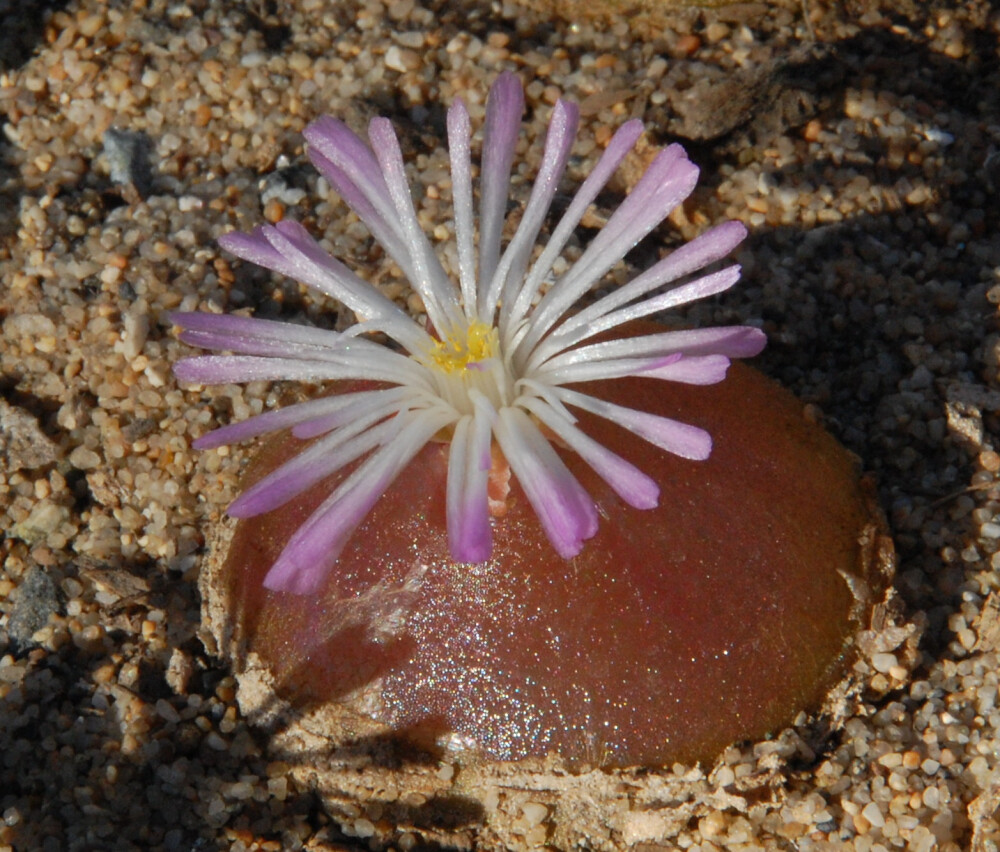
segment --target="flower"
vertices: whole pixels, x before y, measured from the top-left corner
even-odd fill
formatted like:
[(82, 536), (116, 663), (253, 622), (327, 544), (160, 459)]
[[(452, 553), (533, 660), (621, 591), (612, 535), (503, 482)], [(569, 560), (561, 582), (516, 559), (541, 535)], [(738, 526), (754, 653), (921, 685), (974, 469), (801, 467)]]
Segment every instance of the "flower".
[[(636, 376), (705, 385), (723, 380), (731, 358), (757, 355), (766, 341), (760, 329), (744, 326), (673, 331), (613, 339), (606, 333), (634, 320), (728, 289), (739, 278), (739, 265), (695, 275), (728, 254), (747, 234), (742, 224), (728, 221), (705, 232), (627, 283), (572, 313), (604, 275), (693, 191), (699, 173), (678, 144), (663, 150), (575, 263), (552, 281), (553, 267), (578, 224), (643, 130), (637, 119), (619, 128), (532, 264), (532, 252), (565, 168), (578, 124), (579, 107), (561, 99), (553, 108), (538, 177), (511, 241), (500, 251), (510, 176), (525, 99), (516, 75), (503, 73), (488, 96), (481, 161), (478, 253), (474, 233), (470, 117), (458, 99), (447, 114), (459, 282), (450, 279), (417, 220), (397, 138), (387, 118), (373, 118), (368, 129), (370, 146), (338, 120), (324, 115), (305, 130), (310, 159), (384, 247), (422, 299), (428, 322), (425, 327), (323, 250), (294, 220), (222, 236), (219, 244), (239, 257), (289, 276), (345, 304), (358, 322), (342, 332), (232, 315), (175, 312), (171, 318), (190, 345), (233, 353), (185, 358), (174, 367), (179, 380), (208, 384), (268, 380), (366, 380), (379, 385), (270, 411), (211, 432), (195, 442), (197, 448), (215, 447), (288, 427), (297, 438), (322, 437), (243, 493), (228, 509), (231, 516), (245, 519), (277, 508), (334, 472), (362, 459), (290, 539), (264, 581), (270, 589), (306, 594), (320, 589), (346, 542), (387, 487), (428, 442), (443, 437), (449, 440), (446, 513), (450, 553), (457, 562), (487, 561), (492, 549), (488, 483), (498, 448), (560, 556), (571, 559), (598, 529), (598, 509), (553, 447), (552, 439), (578, 453), (627, 504), (643, 510), (657, 505), (659, 487), (648, 475), (577, 428), (574, 408), (611, 420), (663, 450), (697, 461), (709, 457), (712, 437), (695, 426), (604, 401), (569, 386), (576, 383)], [(393, 349), (367, 337), (376, 331), (399, 345)]]

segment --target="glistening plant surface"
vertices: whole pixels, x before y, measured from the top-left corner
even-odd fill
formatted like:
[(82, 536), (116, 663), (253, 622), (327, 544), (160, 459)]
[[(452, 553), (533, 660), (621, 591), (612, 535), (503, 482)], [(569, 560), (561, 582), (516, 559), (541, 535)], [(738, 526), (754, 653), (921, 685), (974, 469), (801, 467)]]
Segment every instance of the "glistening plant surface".
[[(660, 505), (638, 513), (577, 456), (563, 450), (561, 459), (595, 501), (603, 524), (572, 561), (555, 557), (517, 481), (512, 479), (490, 558), (474, 565), (451, 559), (446, 532), (447, 445), (428, 443), (382, 496), (341, 553), (328, 584), (314, 596), (265, 590), (262, 579), (292, 532), (336, 486), (337, 474), (271, 513), (238, 522), (226, 547), (218, 539), (200, 577), (207, 628), (241, 680), (239, 700), (250, 717), (271, 730), (279, 713), (295, 721), (282, 735), (304, 730), (327, 737), (331, 748), (368, 737), (417, 744), (460, 762), (463, 772), (481, 760), (519, 760), (523, 772), (553, 752), (568, 767), (655, 766), (714, 760), (730, 743), (782, 730), (802, 711), (818, 711), (859, 653), (854, 641), (884, 597), (892, 556), (850, 454), (807, 417), (795, 398), (749, 366), (733, 363), (725, 380), (707, 387), (632, 377), (580, 388), (660, 416), (670, 412), (711, 431), (716, 438), (709, 460), (682, 459), (632, 440), (621, 427), (584, 412), (579, 424), (593, 439), (612, 446), (661, 485)], [(277, 435), (256, 451), (246, 474), (252, 484), (301, 447)]]
[[(714, 759), (726, 744), (783, 728), (802, 710), (815, 711), (853, 648), (848, 634), (865, 625), (886, 584), (871, 542), (878, 534), (851, 458), (804, 416), (799, 403), (748, 370), (729, 378), (730, 357), (758, 354), (765, 341), (760, 329), (744, 326), (669, 331), (642, 319), (728, 289), (738, 279), (738, 265), (708, 271), (746, 236), (740, 222), (714, 227), (591, 303), (586, 298), (636, 245), (690, 195), (698, 171), (675, 144), (660, 152), (581, 256), (558, 277), (550, 274), (586, 212), (640, 138), (640, 122), (627, 122), (617, 131), (542, 246), (534, 249), (572, 149), (579, 108), (560, 99), (550, 115), (542, 163), (524, 211), (504, 217), (524, 101), (520, 80), (505, 72), (492, 86), (486, 103), (476, 228), (468, 108), (458, 99), (446, 113), (456, 240), (438, 249), (458, 258), (454, 282), (417, 223), (397, 139), (386, 119), (371, 119), (367, 143), (329, 115), (306, 128), (310, 158), (371, 230), (420, 293), (427, 319), (419, 325), (327, 253), (293, 220), (222, 238), (227, 249), (339, 299), (360, 321), (340, 333), (228, 315), (172, 314), (185, 342), (234, 354), (186, 358), (174, 368), (180, 378), (217, 384), (236, 379), (339, 379), (327, 396), (224, 427), (195, 442), (200, 449), (292, 427), (265, 443), (253, 475), (228, 514), (250, 521), (238, 525), (228, 554), (217, 545), (201, 586), (214, 636), (241, 679), (254, 656), (275, 678), (275, 699), (297, 695), (296, 709), (329, 699), (389, 724), (385, 735), (457, 744), (465, 762), (480, 756), (502, 761), (554, 753), (567, 762), (627, 766)], [(335, 744), (356, 727), (338, 721), (324, 729)], [(370, 340), (385, 333), (405, 354)]]

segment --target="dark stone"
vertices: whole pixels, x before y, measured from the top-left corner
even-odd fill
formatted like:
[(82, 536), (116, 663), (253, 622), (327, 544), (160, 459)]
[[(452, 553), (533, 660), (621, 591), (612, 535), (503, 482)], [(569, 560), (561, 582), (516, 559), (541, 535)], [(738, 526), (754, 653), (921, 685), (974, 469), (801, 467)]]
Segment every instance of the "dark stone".
[(126, 187), (133, 187), (143, 199), (148, 196), (152, 187), (152, 175), (151, 158), (154, 146), (146, 133), (109, 128), (103, 135), (103, 151), (109, 165), (111, 181)]
[(15, 654), (23, 653), (35, 646), (31, 636), (47, 625), (50, 615), (59, 611), (60, 605), (58, 591), (54, 582), (46, 570), (38, 566), (32, 566), (27, 572), (21, 584), (16, 591), (8, 625), (8, 633)]

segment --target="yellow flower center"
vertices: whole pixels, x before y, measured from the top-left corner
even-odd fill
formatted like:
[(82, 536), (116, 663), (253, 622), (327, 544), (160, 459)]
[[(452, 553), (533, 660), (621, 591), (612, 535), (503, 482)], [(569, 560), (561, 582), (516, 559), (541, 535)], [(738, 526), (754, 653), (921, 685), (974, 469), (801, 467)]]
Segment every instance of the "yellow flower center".
[(497, 356), (499, 352), (499, 336), (496, 328), (476, 319), (467, 327), (464, 341), (459, 333), (447, 336), (443, 340), (437, 341), (428, 356), (426, 363), (434, 366), (443, 372), (449, 374), (459, 373), (467, 369), (469, 365), (488, 360)]

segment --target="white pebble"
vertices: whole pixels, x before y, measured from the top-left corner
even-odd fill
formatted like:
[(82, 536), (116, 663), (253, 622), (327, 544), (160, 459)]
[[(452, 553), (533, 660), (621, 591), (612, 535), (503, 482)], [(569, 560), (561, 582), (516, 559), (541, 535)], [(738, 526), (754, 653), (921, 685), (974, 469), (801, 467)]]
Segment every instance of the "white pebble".
[(123, 353), (126, 359), (130, 361), (135, 359), (141, 352), (146, 342), (149, 329), (149, 319), (147, 305), (141, 301), (128, 310), (124, 317), (123, 324)]
[(219, 751), (224, 751), (228, 749), (228, 744), (217, 732), (211, 731), (205, 738), (205, 744), (214, 750)]
[(543, 804), (536, 802), (528, 801), (522, 807), (522, 814), (525, 822), (528, 827), (532, 827), (541, 823), (548, 815), (548, 808)]
[(894, 654), (886, 653), (873, 654), (871, 662), (876, 671), (884, 674), (889, 672), (889, 670), (897, 665), (897, 660)]
[(352, 825), (355, 836), (364, 838), (373, 836), (375, 833), (375, 825), (368, 819), (361, 818), (356, 820)]
[(158, 715), (167, 722), (177, 724), (181, 718), (177, 710), (165, 699), (159, 699), (156, 703), (155, 708)]
[(938, 128), (931, 127), (923, 129), (923, 134), (927, 140), (938, 143), (943, 146), (951, 145), (955, 141), (955, 137), (951, 134)]
[(248, 800), (253, 794), (254, 790), (253, 785), (245, 781), (239, 781), (228, 786), (227, 794), (230, 798), (238, 800)]
[(862, 816), (872, 825), (880, 828), (885, 825), (885, 818), (877, 803), (871, 802), (864, 807), (862, 811)]
[(257, 67), (263, 64), (267, 61), (267, 55), (260, 51), (250, 51), (242, 56), (240, 62), (243, 67), (248, 68), (252, 68)]
[(121, 278), (121, 269), (116, 266), (107, 266), (102, 271), (99, 276), (102, 283), (110, 285), (115, 283)]
[(410, 70), (414, 70), (419, 67), (421, 61), (419, 55), (412, 50), (406, 49), (402, 49), (395, 45), (393, 45), (386, 51), (384, 60), (386, 67), (394, 71), (403, 72)]
[(725, 766), (719, 769), (715, 775), (715, 782), (718, 787), (725, 787), (734, 783), (736, 779), (735, 773), (732, 768)]

